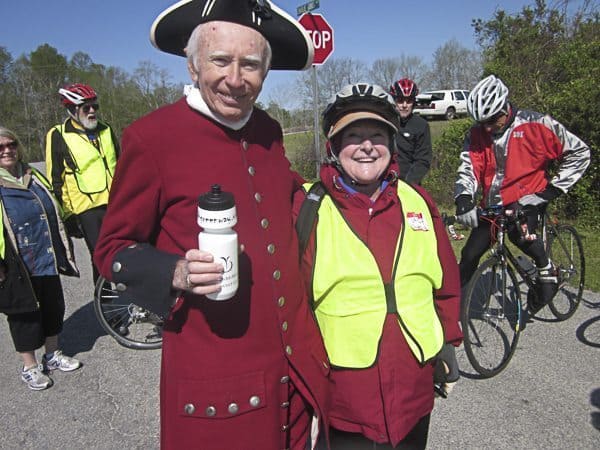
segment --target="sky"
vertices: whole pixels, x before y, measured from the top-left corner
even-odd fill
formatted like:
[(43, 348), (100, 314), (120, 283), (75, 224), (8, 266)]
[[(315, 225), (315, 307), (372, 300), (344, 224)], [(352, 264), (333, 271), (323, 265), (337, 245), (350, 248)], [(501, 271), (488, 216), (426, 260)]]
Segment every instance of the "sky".
[[(149, 32), (152, 22), (163, 10), (175, 3), (175, 0), (104, 0), (97, 2), (66, 0), (2, 0), (2, 25), (0, 29), (0, 44), (15, 58), (33, 51), (40, 45), (47, 43), (69, 59), (77, 51), (87, 53), (95, 63), (120, 67), (131, 74), (140, 61), (151, 61), (159, 67), (168, 69), (173, 82), (188, 83), (189, 79), (185, 59), (157, 51), (149, 41)], [(429, 64), (435, 50), (454, 38), (465, 48), (477, 49), (471, 21), (477, 18), (489, 20), (498, 8), (510, 14), (520, 12), (525, 5), (534, 5), (534, 0), (462, 0), (458, 1), (436, 0), (320, 0), (320, 7), (312, 12), (322, 14), (334, 30), (334, 52), (331, 57), (351, 58), (363, 61), (368, 65), (380, 58), (391, 58), (403, 55), (420, 57)], [(286, 71), (270, 71), (259, 100), (266, 103), (274, 92), (290, 86), (298, 76), (298, 72)], [(296, 9), (308, 0), (276, 0), (275, 4), (296, 18)], [(579, 4), (583, 0), (570, 0), (572, 4)], [(546, 0), (551, 5), (558, 0)]]

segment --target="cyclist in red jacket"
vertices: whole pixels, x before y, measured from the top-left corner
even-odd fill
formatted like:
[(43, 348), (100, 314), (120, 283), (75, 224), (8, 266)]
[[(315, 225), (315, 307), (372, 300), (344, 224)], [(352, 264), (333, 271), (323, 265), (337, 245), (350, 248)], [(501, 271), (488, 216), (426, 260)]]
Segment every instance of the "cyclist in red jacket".
[[(518, 109), (508, 100), (509, 90), (499, 78), (490, 75), (479, 82), (469, 94), (467, 106), (469, 113), (477, 122), (470, 130), (465, 140), (455, 187), (457, 221), (474, 229), (462, 251), (460, 265), (461, 282), (463, 286), (469, 281), (477, 266), (480, 258), (489, 247), (491, 238), (489, 222), (483, 221), (479, 222), (475, 195), (480, 188), (483, 196), (478, 206), (485, 208), (496, 206), (521, 208), (526, 213), (529, 233), (535, 235), (539, 215), (544, 213), (547, 203), (567, 191), (580, 179), (590, 163), (590, 147), (549, 115)], [(513, 227), (509, 232), (509, 239), (534, 260), (538, 270), (537, 296), (528, 296), (529, 311), (534, 314), (552, 299), (557, 289), (557, 278), (552, 265), (546, 254), (541, 239), (522, 240), (520, 231)], [(548, 171), (550, 163), (555, 160), (559, 162), (556, 174), (550, 178)]]

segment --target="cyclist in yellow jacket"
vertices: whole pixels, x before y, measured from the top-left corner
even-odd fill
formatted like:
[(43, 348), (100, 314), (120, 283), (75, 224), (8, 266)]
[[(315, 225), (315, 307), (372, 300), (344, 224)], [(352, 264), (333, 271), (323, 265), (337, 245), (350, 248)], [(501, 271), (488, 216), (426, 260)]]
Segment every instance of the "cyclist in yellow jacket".
[[(52, 127), (46, 135), (46, 172), (51, 182), (54, 193), (68, 217), (65, 223), (71, 237), (83, 237), (92, 257), (108, 201), (110, 188), (119, 151), (118, 141), (109, 125), (98, 120), (97, 114), (99, 109), (96, 92), (90, 86), (83, 84), (72, 84), (58, 90), (69, 117), (62, 123)], [(92, 262), (94, 282), (98, 279), (98, 273)]]

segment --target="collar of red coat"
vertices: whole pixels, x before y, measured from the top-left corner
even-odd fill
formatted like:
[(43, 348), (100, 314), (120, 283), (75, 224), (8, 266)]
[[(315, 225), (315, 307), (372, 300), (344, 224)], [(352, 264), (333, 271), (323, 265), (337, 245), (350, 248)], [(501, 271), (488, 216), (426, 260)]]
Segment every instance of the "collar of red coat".
[(388, 168), (382, 180), (387, 180), (388, 184), (378, 198), (374, 204), (367, 195), (357, 192), (352, 194), (346, 190), (340, 182), (341, 174), (339, 170), (332, 164), (326, 163), (321, 166), (320, 173), (320, 179), (326, 188), (329, 194), (339, 203), (344, 203), (348, 200), (359, 202), (364, 205), (370, 207), (381, 202), (387, 202), (387, 198), (397, 199), (397, 195), (389, 196), (383, 194), (392, 188), (396, 192), (399, 169), (397, 163), (394, 159)]

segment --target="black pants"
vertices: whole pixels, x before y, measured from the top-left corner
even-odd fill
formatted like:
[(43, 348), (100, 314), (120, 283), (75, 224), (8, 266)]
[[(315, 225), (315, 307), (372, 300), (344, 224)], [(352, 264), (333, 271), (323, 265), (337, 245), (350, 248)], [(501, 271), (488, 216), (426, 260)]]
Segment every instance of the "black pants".
[(427, 442), (430, 417), (429, 414), (420, 420), (400, 443), (395, 447), (390, 444), (379, 444), (367, 438), (359, 433), (350, 433), (330, 428), (330, 436), (331, 450), (380, 450), (397, 449), (406, 450), (425, 450)]
[[(479, 226), (473, 229), (461, 253), (461, 259), (459, 265), (461, 281), (461, 286), (466, 286), (476, 269), (482, 256), (489, 248), (491, 244), (492, 234), (491, 226), (490, 222), (480, 219)], [(520, 230), (513, 224), (508, 230), (508, 236), (511, 241), (527, 255), (533, 258), (537, 267), (545, 267), (549, 261), (545, 251), (542, 238), (539, 235), (534, 241), (524, 241)], [(527, 221), (529, 233), (536, 233), (538, 225), (538, 212), (534, 210), (531, 214), (527, 214)]]
[(32, 285), (40, 306), (40, 310), (24, 313), (6, 315), (15, 350), (22, 353), (36, 350), (44, 344), (46, 337), (58, 335), (62, 330), (65, 311), (65, 305), (60, 276), (54, 276), (31, 277)]
[(101, 206), (86, 211), (78, 215), (78, 217), (83, 233), (86, 245), (90, 253), (90, 257), (92, 260), (93, 275), (94, 285), (100, 275), (93, 261), (94, 250), (98, 239), (103, 218), (106, 212), (106, 206)]

